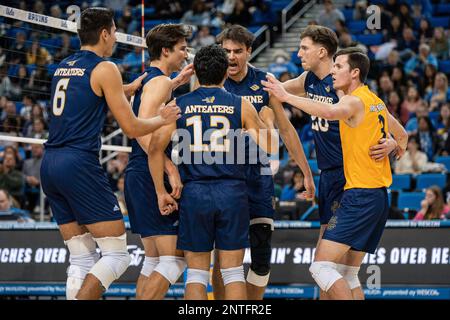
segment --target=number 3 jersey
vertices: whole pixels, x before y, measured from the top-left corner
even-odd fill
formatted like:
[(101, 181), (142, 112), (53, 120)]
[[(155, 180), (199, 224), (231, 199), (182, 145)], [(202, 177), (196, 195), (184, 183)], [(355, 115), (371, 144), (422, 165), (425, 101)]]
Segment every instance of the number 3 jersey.
[[(343, 166), (342, 150), (341, 145), (341, 141), (339, 129), (339, 121), (333, 121), (322, 119), (314, 116), (310, 116), (312, 121), (311, 125), (316, 148), (318, 167), (322, 170), (331, 169)], [(306, 97), (316, 101), (332, 104), (338, 103), (339, 99), (333, 87), (332, 78), (331, 74), (320, 80), (313, 72), (308, 72), (305, 79), (304, 88), (306, 93)]]
[(364, 117), (361, 123), (354, 128), (347, 125), (344, 121), (340, 121), (340, 129), (344, 162), (344, 169), (346, 180), (345, 190), (355, 188), (375, 188), (388, 187), (392, 182), (392, 178), (389, 157), (385, 157), (382, 161), (376, 161), (371, 158), (368, 151), (371, 146), (376, 145), (381, 138), (385, 138), (388, 132), (387, 114), (386, 107), (382, 100), (369, 90), (367, 86), (361, 86), (353, 91), (351, 95), (359, 98), (364, 105)]
[(244, 161), (238, 161), (238, 153), (243, 155), (243, 143), (241, 139), (242, 119), (242, 98), (217, 87), (201, 87), (196, 90), (177, 98), (176, 103), (180, 107), (182, 116), (177, 121), (178, 143), (174, 142), (172, 155), (178, 152), (180, 174), (184, 183), (192, 181), (220, 179), (234, 179), (245, 180)]
[(91, 51), (81, 50), (61, 61), (53, 75), (51, 94), (51, 107), (49, 129), (49, 138), (45, 145), (48, 148), (70, 147), (76, 149), (98, 153), (101, 146), (101, 141), (100, 137), (104, 124), (108, 108), (105, 98), (96, 95), (92, 89), (90, 82), (92, 70), (101, 62), (106, 61)]

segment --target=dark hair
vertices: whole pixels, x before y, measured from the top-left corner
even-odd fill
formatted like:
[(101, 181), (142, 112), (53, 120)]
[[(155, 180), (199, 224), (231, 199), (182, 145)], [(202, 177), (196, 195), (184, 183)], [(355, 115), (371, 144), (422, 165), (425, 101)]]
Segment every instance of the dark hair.
[(367, 55), (360, 49), (356, 47), (350, 47), (343, 49), (339, 50), (333, 57), (333, 61), (335, 61), (336, 57), (343, 55), (348, 55), (348, 63), (350, 66), (350, 70), (358, 69), (360, 70), (359, 79), (363, 84), (367, 77), (369, 71), (370, 65), (370, 61)]
[(431, 186), (426, 189), (429, 190), (434, 194), (436, 198), (434, 202), (428, 206), (428, 208), (424, 214), (424, 220), (440, 219), (440, 217), (444, 208), (444, 204), (445, 204), (443, 197), (442, 191), (440, 187), (436, 185)]
[(228, 60), (226, 51), (220, 46), (215, 44), (216, 45), (211, 45), (201, 48), (196, 54), (194, 60), (194, 67), (196, 75), (199, 81), (200, 85), (218, 85), (222, 82), (226, 75), (228, 67)]
[(310, 25), (300, 34), (300, 39), (303, 39), (309, 37), (313, 42), (318, 44), (324, 47), (327, 51), (329, 57), (332, 57), (336, 53), (338, 46), (338, 39), (336, 33), (332, 30), (326, 27), (317, 25)]
[(163, 48), (169, 48), (171, 51), (175, 45), (181, 40), (189, 38), (191, 34), (191, 30), (188, 26), (181, 24), (161, 24), (154, 27), (147, 33), (146, 38), (146, 42), (148, 49), (150, 61), (158, 60), (160, 58), (161, 54)]
[(217, 36), (217, 42), (221, 44), (226, 40), (230, 40), (245, 45), (247, 49), (252, 47), (254, 39), (255, 39), (254, 35), (247, 29), (244, 27), (240, 25), (232, 25), (224, 30), (218, 35)]
[(114, 15), (113, 11), (107, 8), (94, 7), (86, 9), (81, 13), (80, 22), (78, 33), (81, 45), (96, 45), (99, 41), (100, 35), (103, 29), (106, 29), (108, 33), (109, 33), (114, 23)]

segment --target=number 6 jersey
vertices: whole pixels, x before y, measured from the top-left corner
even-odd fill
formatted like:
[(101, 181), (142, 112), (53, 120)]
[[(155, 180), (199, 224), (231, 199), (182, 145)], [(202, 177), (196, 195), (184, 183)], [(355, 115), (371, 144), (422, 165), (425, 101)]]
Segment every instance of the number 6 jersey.
[(101, 145), (100, 135), (103, 128), (108, 108), (104, 97), (97, 96), (92, 89), (90, 81), (93, 69), (101, 62), (106, 61), (91, 51), (85, 50), (81, 50), (76, 53), (61, 61), (54, 73), (52, 81), (50, 122), (49, 127), (49, 138), (45, 146), (49, 148), (69, 147), (85, 151), (99, 152)]
[[(312, 123), (311, 124), (316, 150), (318, 166), (320, 170), (332, 169), (335, 168), (342, 167), (342, 152), (340, 135), (339, 130), (339, 121), (332, 121), (323, 119), (313, 116), (311, 116)], [(338, 103), (339, 99), (333, 87), (331, 75), (327, 75), (324, 79), (320, 79), (312, 72), (308, 72), (305, 79), (304, 88), (307, 97), (313, 100), (330, 104)]]

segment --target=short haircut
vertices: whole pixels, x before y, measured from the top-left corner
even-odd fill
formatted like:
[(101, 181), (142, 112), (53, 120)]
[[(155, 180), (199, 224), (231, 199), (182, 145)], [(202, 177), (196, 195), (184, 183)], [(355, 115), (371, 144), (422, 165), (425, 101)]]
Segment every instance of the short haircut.
[(163, 48), (167, 48), (172, 51), (175, 45), (181, 40), (189, 38), (191, 34), (191, 29), (189, 26), (181, 24), (161, 24), (154, 27), (147, 33), (146, 38), (146, 46), (147, 44), (150, 60), (151, 61), (160, 59)]
[(99, 42), (101, 31), (105, 28), (109, 34), (114, 22), (114, 14), (112, 10), (106, 8), (94, 7), (86, 9), (81, 13), (80, 22), (78, 33), (81, 45), (95, 45)]
[(333, 60), (335, 61), (336, 57), (343, 55), (348, 55), (348, 63), (350, 67), (350, 70), (356, 69), (356, 68), (360, 70), (359, 79), (361, 83), (365, 82), (369, 71), (370, 65), (370, 61), (368, 57), (365, 52), (360, 49), (356, 47), (348, 47), (350, 48), (341, 49), (334, 55)]
[(201, 48), (196, 54), (194, 60), (194, 67), (196, 75), (199, 81), (200, 85), (220, 85), (226, 76), (228, 67), (228, 60), (226, 51), (220, 46), (216, 44)]
[(252, 47), (255, 38), (253, 34), (249, 30), (244, 27), (240, 25), (232, 25), (221, 32), (217, 37), (217, 42), (222, 45), (224, 41), (229, 40), (245, 45), (247, 49)]
[(303, 39), (309, 37), (314, 43), (323, 46), (327, 51), (329, 57), (333, 57), (337, 50), (338, 46), (338, 39), (336, 33), (332, 30), (326, 27), (317, 25), (309, 25), (301, 34), (299, 39)]

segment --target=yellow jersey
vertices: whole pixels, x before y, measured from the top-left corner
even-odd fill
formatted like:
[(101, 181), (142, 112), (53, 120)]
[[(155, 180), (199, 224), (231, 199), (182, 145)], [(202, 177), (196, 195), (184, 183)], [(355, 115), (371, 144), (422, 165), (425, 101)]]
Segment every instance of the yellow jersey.
[(344, 190), (355, 188), (374, 188), (389, 187), (392, 182), (392, 177), (390, 165), (388, 156), (378, 163), (369, 156), (369, 148), (378, 143), (380, 139), (385, 138), (389, 132), (388, 128), (387, 109), (382, 100), (378, 97), (366, 86), (361, 86), (353, 91), (351, 95), (359, 98), (364, 103), (364, 116), (362, 121), (358, 126), (353, 128), (349, 126), (343, 120), (339, 121), (340, 133), (342, 145), (344, 170), (346, 180), (346, 184)]

